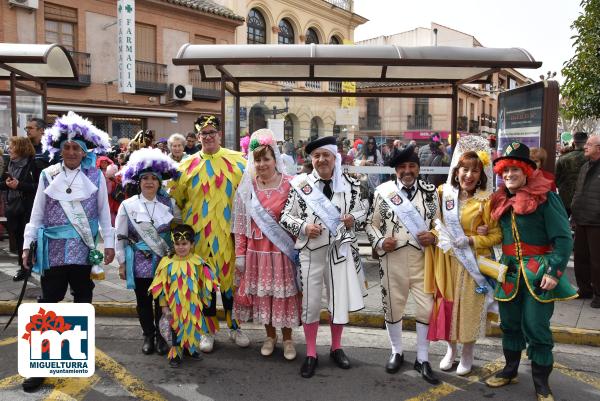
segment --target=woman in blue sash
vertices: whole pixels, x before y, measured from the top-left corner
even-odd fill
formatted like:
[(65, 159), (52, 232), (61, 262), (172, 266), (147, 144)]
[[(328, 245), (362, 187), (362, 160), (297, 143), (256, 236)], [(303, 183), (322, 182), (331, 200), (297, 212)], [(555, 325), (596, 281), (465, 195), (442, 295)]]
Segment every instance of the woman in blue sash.
[(162, 188), (162, 181), (173, 177), (177, 171), (176, 163), (157, 149), (144, 148), (133, 153), (121, 173), (123, 186), (134, 184), (139, 193), (123, 201), (119, 208), (115, 223), (115, 229), (117, 233), (116, 253), (119, 264), (119, 276), (127, 282), (127, 288), (135, 290), (138, 317), (143, 331), (144, 339), (142, 350), (143, 354), (151, 354), (156, 350), (159, 355), (165, 355), (170, 349), (158, 330), (161, 313), (161, 308), (148, 292), (157, 266), (163, 256), (167, 254), (171, 243), (169, 234), (172, 223), (181, 222), (181, 213), (175, 203)]
[(280, 328), (282, 332), (284, 357), (288, 360), (295, 360), (296, 352), (292, 338), (292, 328), (300, 325), (301, 298), (296, 281), (296, 269), (290, 256), (295, 257), (294, 239), (277, 224), (279, 220), (290, 189), (290, 176), (283, 174), (285, 168), (272, 132), (266, 129), (255, 131), (250, 140), (248, 162), (234, 201), (234, 223), (231, 230), (235, 235), (236, 267), (235, 277), (238, 288), (234, 301), (234, 314), (242, 321), (252, 321), (265, 324), (266, 338), (261, 349), (262, 356), (269, 356), (273, 353), (277, 340), (276, 328)]

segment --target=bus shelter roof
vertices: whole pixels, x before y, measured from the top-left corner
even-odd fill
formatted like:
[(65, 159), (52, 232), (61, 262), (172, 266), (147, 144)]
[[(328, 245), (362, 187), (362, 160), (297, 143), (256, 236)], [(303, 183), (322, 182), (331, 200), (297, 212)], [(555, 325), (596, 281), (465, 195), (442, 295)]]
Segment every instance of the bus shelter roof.
[(535, 60), (526, 50), (519, 48), (452, 47), (444, 46), (405, 47), (393, 45), (319, 45), (315, 44), (303, 45), (201, 45), (187, 44), (182, 46), (173, 61), (173, 65), (198, 65), (203, 81), (220, 81), (222, 75), (225, 80), (237, 83), (244, 81), (343, 81), (370, 82), (440, 82), (458, 84), (488, 81), (492, 73), (504, 68), (539, 68), (542, 63)]
[(10, 43), (0, 43), (0, 79), (10, 76), (12, 72), (26, 79), (61, 79), (78, 78), (77, 70), (74, 62), (69, 52), (62, 46), (55, 44), (32, 44)]

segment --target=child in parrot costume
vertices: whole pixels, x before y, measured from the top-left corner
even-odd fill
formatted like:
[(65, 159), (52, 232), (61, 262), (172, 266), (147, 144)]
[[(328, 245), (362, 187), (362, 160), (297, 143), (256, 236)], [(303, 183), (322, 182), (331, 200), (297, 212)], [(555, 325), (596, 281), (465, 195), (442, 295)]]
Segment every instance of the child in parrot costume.
[(213, 291), (218, 285), (215, 269), (193, 252), (194, 242), (194, 231), (189, 225), (181, 224), (173, 229), (172, 236), (174, 251), (161, 259), (156, 271), (155, 276), (150, 288), (153, 298), (158, 299), (163, 313), (170, 320), (171, 335), (171, 346), (168, 356), (170, 365), (176, 367), (180, 365), (184, 349), (194, 358), (199, 358), (198, 351), (202, 335), (216, 332), (216, 327), (214, 321), (204, 315), (205, 309), (211, 304)]

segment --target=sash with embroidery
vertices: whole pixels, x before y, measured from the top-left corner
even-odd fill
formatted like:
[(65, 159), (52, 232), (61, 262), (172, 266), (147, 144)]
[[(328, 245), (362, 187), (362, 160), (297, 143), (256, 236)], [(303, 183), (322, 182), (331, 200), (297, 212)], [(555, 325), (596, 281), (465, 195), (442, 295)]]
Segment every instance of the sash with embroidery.
[(289, 235), (278, 223), (264, 208), (261, 204), (252, 186), (251, 193), (251, 202), (249, 212), (252, 219), (260, 229), (275, 246), (288, 257), (295, 266), (298, 258), (294, 240)]
[(156, 228), (151, 222), (136, 222), (135, 219), (131, 218), (131, 214), (125, 203), (124, 206), (125, 211), (132, 225), (143, 242), (145, 242), (153, 253), (161, 257), (165, 256), (169, 249), (169, 247), (165, 240), (161, 237)]
[(86, 245), (91, 250), (96, 248), (95, 240), (90, 223), (80, 201), (59, 201), (61, 207), (70, 223)]
[[(465, 236), (460, 220), (458, 201), (458, 190), (447, 184), (443, 185), (443, 197), (442, 210), (446, 227), (454, 239), (460, 238)], [(475, 292), (487, 294), (492, 294), (490, 286), (486, 279), (482, 274), (479, 269), (475, 255), (471, 247), (459, 248), (451, 246), (454, 255), (471, 276), (478, 286)]]
[(323, 192), (315, 188), (313, 184), (307, 179), (307, 175), (302, 174), (293, 178), (290, 183), (313, 211), (323, 222), (329, 231), (331, 235), (336, 235), (337, 229), (341, 221), (340, 216), (340, 212), (337, 208), (323, 193)]
[(399, 219), (420, 246), (418, 239), (418, 234), (429, 230), (423, 218), (419, 212), (409, 199), (399, 189), (395, 182), (396, 181), (389, 181), (378, 186), (376, 190), (382, 198)]

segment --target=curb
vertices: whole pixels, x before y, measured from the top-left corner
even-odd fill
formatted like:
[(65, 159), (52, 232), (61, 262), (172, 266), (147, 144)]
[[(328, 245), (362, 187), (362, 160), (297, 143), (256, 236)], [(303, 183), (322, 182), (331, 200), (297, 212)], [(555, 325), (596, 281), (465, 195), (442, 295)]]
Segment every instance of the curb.
[[(551, 326), (554, 342), (563, 344), (584, 345), (600, 347), (600, 330), (581, 329), (577, 328), (562, 326)], [(93, 303), (97, 316), (114, 317), (137, 317), (136, 304), (128, 302), (99, 302)], [(348, 325), (357, 327), (376, 328), (382, 329), (385, 328), (385, 322), (383, 314), (365, 311), (358, 311), (360, 312), (351, 313)], [(485, 336), (500, 338), (502, 337), (502, 333), (498, 323), (489, 321)], [(16, 301), (0, 301), (0, 315), (11, 315), (15, 309)], [(405, 316), (403, 320), (403, 329), (411, 331), (415, 331), (416, 321), (413, 316)], [(320, 317), (320, 324), (329, 324), (329, 314), (326, 310), (322, 310)], [(217, 307), (217, 317), (221, 320), (225, 320), (225, 315), (222, 307)]]

